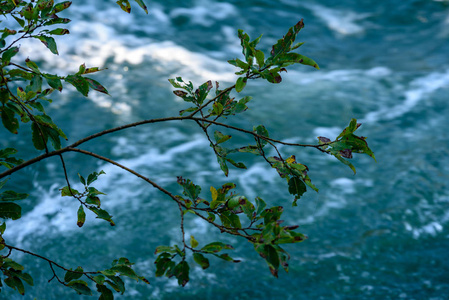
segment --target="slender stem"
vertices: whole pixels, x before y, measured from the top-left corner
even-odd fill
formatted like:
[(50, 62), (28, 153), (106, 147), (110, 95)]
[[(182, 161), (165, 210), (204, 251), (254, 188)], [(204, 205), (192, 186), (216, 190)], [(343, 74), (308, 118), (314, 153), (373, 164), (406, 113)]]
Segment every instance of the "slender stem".
[(180, 116), (181, 117), (171, 117), (145, 120), (128, 124), (110, 129), (102, 131), (82, 139), (64, 148), (40, 155), (0, 174), (0, 179), (16, 172), (21, 169), (47, 158), (53, 156), (61, 154), (65, 152), (71, 151), (81, 144), (104, 135), (123, 130), (132, 127), (134, 127), (147, 124), (170, 121), (177, 121), (185, 120), (202, 121), (238, 131), (252, 135), (255, 137), (271, 142), (289, 146), (308, 147), (315, 148), (322, 152), (327, 153), (327, 151), (320, 148), (331, 144), (331, 143), (316, 145), (293, 143), (289, 143), (259, 135), (254, 132), (230, 125), (210, 120), (188, 116), (184, 117)]
[[(69, 148), (67, 151), (79, 152), (96, 158), (117, 166), (123, 169), (144, 180), (149, 183), (154, 187), (167, 195), (185, 209), (189, 209), (185, 204), (174, 195), (148, 178), (135, 171), (124, 166), (110, 159), (94, 153), (87, 151), (75, 148)], [(220, 229), (221, 232), (225, 232), (234, 235), (240, 236), (245, 238), (252, 241), (254, 237), (246, 236), (238, 232), (233, 229), (229, 229), (212, 221), (209, 220), (204, 216), (195, 210), (199, 210), (201, 209), (191, 207), (190, 209), (194, 214), (216, 227)]]
[(174, 195), (167, 190), (157, 184), (153, 181), (139, 173), (121, 164), (106, 157), (99, 155), (95, 153), (76, 148), (68, 148), (67, 152), (68, 151), (70, 151), (82, 153), (96, 158), (102, 160), (119, 167), (142, 179), (150, 184), (154, 187), (167, 195), (179, 204), (186, 206), (181, 201), (177, 199)]
[(254, 132), (230, 125), (210, 120), (199, 118), (191, 117), (193, 118), (188, 118), (195, 121), (201, 121), (212, 124), (242, 132), (252, 135), (255, 137), (268, 141), (269, 141), (280, 144), (289, 146), (306, 147), (312, 147), (321, 150), (320, 147), (324, 147), (322, 146), (327, 145), (329, 144), (315, 145), (311, 144), (307, 144), (291, 143), (285, 142), (271, 138), (266, 137), (258, 134)]
[(106, 130), (99, 132), (85, 138), (81, 139), (78, 141), (74, 143), (67, 147), (73, 148), (78, 146), (88, 141), (99, 137), (104, 135), (123, 130), (128, 128), (135, 127), (146, 124), (156, 123), (170, 121), (191, 119), (188, 116), (184, 117), (180, 116), (178, 117), (171, 117), (154, 119), (144, 120), (124, 125)]
[(36, 74), (40, 75), (39, 74), (32, 70), (19, 65), (11, 62), (10, 61), (9, 65), (13, 65), (14, 66), (30, 73)]
[(62, 164), (63, 169), (66, 182), (70, 192), (71, 196), (77, 199), (81, 204), (85, 204), (84, 203), (79, 197), (74, 194), (71, 188), (70, 182), (68, 177), (67, 170), (65, 164), (65, 162), (63, 158), (62, 154), (57, 155), (59, 156)]
[(181, 221), (180, 226), (182, 235), (183, 251), (185, 254), (185, 249), (187, 245), (186, 246), (185, 238), (184, 221), (184, 215), (183, 208), (179, 202), (178, 205), (180, 212)]
[(66, 268), (52, 260), (45, 257), (29, 251), (19, 248), (9, 245), (5, 244), (5, 247), (10, 249), (13, 250), (19, 251), (25, 253), (39, 258), (44, 260), (48, 262), (52, 265), (56, 266), (61, 269), (65, 271), (70, 271), (75, 273), (88, 274), (97, 274), (100, 272), (83, 272), (73, 271)]

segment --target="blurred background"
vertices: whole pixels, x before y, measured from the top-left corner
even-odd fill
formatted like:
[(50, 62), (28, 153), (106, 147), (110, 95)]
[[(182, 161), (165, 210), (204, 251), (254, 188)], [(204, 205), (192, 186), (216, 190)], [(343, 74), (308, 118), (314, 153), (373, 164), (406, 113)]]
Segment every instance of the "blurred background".
[[(81, 148), (109, 157), (149, 177), (176, 194), (182, 193), (175, 176), (187, 177), (203, 187), (202, 197), (209, 197), (209, 187), (235, 181), (239, 193), (253, 199), (257, 194), (271, 205), (284, 205), (286, 223), (300, 225), (299, 231), (310, 237), (305, 242), (285, 247), (291, 256), (289, 275), (282, 270), (278, 279), (272, 277), (266, 264), (245, 241), (225, 236), (188, 214), (186, 221), (186, 235), (193, 234), (201, 246), (218, 239), (237, 248), (229, 255), (242, 261), (238, 265), (211, 258), (211, 268), (204, 271), (191, 263), (191, 282), (184, 288), (178, 287), (175, 279), (154, 278), (154, 251), (157, 245), (180, 244), (179, 211), (172, 201), (146, 183), (119, 169), (79, 154), (66, 154), (66, 162), (72, 182), (77, 182), (77, 171), (85, 176), (94, 171), (105, 170), (94, 186), (108, 195), (102, 198), (102, 206), (113, 215), (117, 226), (113, 227), (89, 214), (82, 230), (76, 226), (77, 203), (73, 199), (60, 197), (59, 190), (65, 183), (59, 159), (52, 158), (27, 168), (11, 177), (9, 187), (32, 195), (22, 204), (24, 212), (21, 220), (9, 222), (5, 239), (11, 244), (48, 257), (68, 267), (84, 266), (86, 270), (106, 269), (113, 259), (124, 256), (136, 263), (136, 269), (150, 280), (151, 286), (127, 280), (127, 292), (118, 299), (446, 299), (449, 294), (449, 264), (447, 258), (449, 246), (449, 104), (449, 2), (436, 0), (342, 1), (247, 0), (243, 1), (188, 0), (147, 1), (150, 13), (146, 15), (134, 2), (131, 15), (126, 14), (112, 1), (77, 0), (62, 16), (73, 20), (68, 26), (71, 34), (57, 39), (60, 55), (55, 57), (37, 41), (22, 41), (21, 58), (31, 57), (43, 69), (62, 75), (77, 71), (80, 64), (109, 68), (93, 77), (106, 86), (112, 96), (91, 92), (87, 99), (68, 86), (46, 110), (72, 142), (99, 131), (139, 120), (172, 116), (187, 107), (175, 97), (167, 79), (179, 76), (198, 85), (208, 80), (219, 81), (222, 88), (233, 84), (237, 78), (227, 60), (242, 56), (237, 30), (242, 29), (253, 38), (264, 34), (259, 47), (268, 55), (271, 45), (303, 17), (305, 25), (297, 40), (307, 42), (298, 51), (316, 60), (321, 69), (298, 65), (283, 74), (283, 82), (278, 85), (252, 80), (238, 97), (254, 96), (244, 117), (229, 118), (230, 124), (248, 129), (263, 123), (274, 138), (292, 142), (315, 143), (317, 136), (336, 137), (353, 117), (363, 124), (358, 133), (365, 136), (377, 159), (377, 163), (367, 156), (354, 155), (357, 175), (335, 159), (312, 149), (280, 148), (284, 156), (296, 155), (297, 160), (310, 168), (309, 176), (321, 192), (308, 191), (294, 208), (284, 180), (260, 158), (249, 155), (240, 157), (248, 166), (247, 170), (231, 168), (229, 178), (224, 176), (208, 143), (197, 125), (186, 122), (162, 123), (144, 126), (105, 136), (85, 144)], [(13, 258), (26, 266), (36, 281), (34, 287), (26, 286), (26, 297), (18, 296), (8, 288), (2, 289), (2, 299), (83, 299), (73, 291), (55, 282), (47, 283), (52, 275), (47, 262), (13, 252)], [(23, 158), (37, 156), (26, 141), (2, 130), (0, 147), (17, 146)], [(253, 141), (232, 132), (234, 146), (243, 146)]]

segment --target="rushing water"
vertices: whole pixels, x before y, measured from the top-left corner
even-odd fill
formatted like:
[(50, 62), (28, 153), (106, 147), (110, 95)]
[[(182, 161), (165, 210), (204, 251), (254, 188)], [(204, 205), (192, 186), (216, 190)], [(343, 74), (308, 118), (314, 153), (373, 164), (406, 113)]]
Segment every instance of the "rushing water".
[[(315, 151), (282, 147), (284, 155), (296, 154), (297, 160), (309, 165), (311, 178), (320, 190), (319, 195), (310, 190), (292, 209), (285, 183), (266, 163), (256, 158), (247, 158), (248, 170), (231, 169), (229, 180), (222, 174), (207, 141), (193, 124), (183, 122), (149, 125), (106, 136), (84, 145), (84, 149), (112, 158), (148, 176), (175, 193), (181, 193), (175, 176), (186, 177), (203, 186), (205, 198), (210, 185), (218, 186), (230, 180), (237, 183), (239, 192), (252, 198), (257, 195), (274, 205), (285, 205), (285, 222), (300, 225), (300, 230), (310, 237), (306, 242), (286, 247), (292, 256), (289, 275), (282, 271), (278, 279), (271, 276), (265, 263), (246, 242), (221, 235), (215, 230), (189, 216), (186, 221), (187, 235), (193, 234), (203, 244), (215, 238), (235, 245), (234, 257), (243, 260), (237, 265), (212, 259), (209, 270), (191, 269), (191, 283), (184, 288), (179, 288), (174, 280), (154, 277), (154, 250), (157, 245), (180, 243), (178, 210), (169, 199), (144, 182), (114, 167), (77, 154), (66, 155), (71, 180), (76, 181), (78, 171), (83, 174), (104, 169), (96, 187), (108, 194), (103, 201), (104, 207), (113, 215), (117, 225), (113, 228), (89, 215), (82, 230), (76, 226), (77, 204), (73, 200), (60, 197), (58, 189), (65, 185), (58, 159), (49, 159), (16, 174), (10, 180), (16, 188), (32, 194), (25, 204), (22, 220), (9, 222), (6, 239), (10, 243), (49, 257), (66, 266), (92, 266), (85, 269), (106, 268), (114, 258), (124, 256), (135, 262), (137, 269), (151, 281), (151, 286), (128, 281), (124, 299), (334, 299), (449, 299), (449, 150), (449, 98), (449, 2), (427, 0), (356, 1), (232, 0), (149, 1), (149, 16), (136, 8), (128, 16), (112, 1), (77, 0), (68, 11), (70, 35), (59, 38), (60, 57), (55, 57), (38, 43), (23, 42), (21, 51), (46, 69), (64, 74), (75, 71), (82, 64), (109, 68), (94, 78), (106, 85), (112, 97), (93, 93), (86, 99), (71, 89), (59, 95), (49, 112), (73, 141), (98, 131), (138, 120), (175, 115), (185, 106), (177, 100), (166, 78), (180, 76), (199, 85), (209, 79), (220, 81), (222, 88), (235, 82), (234, 68), (225, 61), (241, 56), (237, 29), (243, 29), (254, 38), (263, 33), (261, 48), (266, 50), (295, 23), (303, 18), (306, 25), (298, 38), (306, 43), (300, 50), (317, 61), (322, 70), (299, 66), (289, 71), (280, 85), (251, 81), (243, 94), (255, 96), (244, 118), (230, 119), (232, 124), (248, 128), (263, 123), (275, 138), (291, 141), (313, 143), (320, 134), (334, 139), (353, 117), (364, 124), (359, 130), (376, 154), (377, 163), (367, 157), (355, 156), (357, 175), (336, 160)], [(6, 299), (76, 299), (81, 297), (53, 280), (47, 263), (14, 252), (13, 257), (24, 264), (35, 279), (35, 286), (27, 289), (27, 296), (19, 297), (5, 287), (0, 295)], [(10, 140), (11, 136), (2, 131), (0, 147), (18, 145), (24, 158), (36, 155), (21, 139)], [(242, 136), (235, 140), (246, 143)]]

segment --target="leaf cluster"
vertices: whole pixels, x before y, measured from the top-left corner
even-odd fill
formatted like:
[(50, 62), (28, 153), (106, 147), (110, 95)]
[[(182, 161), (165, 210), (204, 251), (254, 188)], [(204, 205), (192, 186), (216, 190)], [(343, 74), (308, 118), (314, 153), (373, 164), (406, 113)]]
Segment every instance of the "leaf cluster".
[[(192, 262), (204, 270), (211, 266), (210, 258), (214, 257), (234, 263), (241, 262), (229, 255), (228, 250), (234, 250), (233, 246), (219, 241), (210, 241), (201, 245), (192, 234), (188, 243), (185, 236), (185, 218), (190, 217), (200, 218), (223, 233), (246, 239), (267, 264), (272, 275), (277, 277), (280, 267), (288, 272), (289, 254), (282, 248), (284, 244), (293, 244), (304, 241), (307, 237), (296, 230), (299, 225), (284, 225), (282, 218), (284, 206), (270, 206), (259, 196), (252, 201), (236, 192), (236, 184), (229, 182), (217, 187), (211, 186), (206, 197), (201, 196), (202, 187), (180, 176), (176, 179), (182, 190), (182, 195), (175, 195), (143, 175), (105, 157), (77, 148), (80, 144), (107, 134), (128, 128), (148, 124), (176, 120), (194, 121), (204, 133), (224, 175), (228, 177), (230, 165), (240, 169), (247, 169), (244, 163), (234, 160), (237, 153), (246, 153), (258, 156), (278, 172), (280, 177), (286, 180), (289, 193), (294, 196), (293, 206), (297, 206), (297, 201), (309, 188), (318, 191), (308, 174), (309, 168), (304, 164), (297, 162), (294, 154), (284, 158), (277, 144), (313, 148), (335, 157), (355, 172), (355, 168), (349, 161), (355, 153), (366, 154), (375, 158), (364, 137), (353, 134), (360, 126), (354, 118), (334, 141), (324, 137), (318, 137), (318, 144), (293, 144), (273, 139), (264, 125), (257, 125), (249, 130), (226, 124), (227, 119), (246, 112), (253, 97), (247, 96), (237, 99), (232, 94), (233, 89), (238, 93), (243, 91), (250, 79), (262, 79), (275, 84), (282, 82), (281, 72), (287, 72), (288, 67), (299, 63), (319, 69), (315, 61), (295, 51), (304, 43), (295, 41), (304, 24), (302, 20), (288, 29), (287, 33), (273, 45), (269, 54), (257, 48), (262, 36), (253, 40), (242, 30), (238, 30), (243, 57), (227, 61), (238, 69), (236, 83), (222, 90), (218, 82), (207, 81), (195, 87), (193, 83), (178, 77), (168, 80), (174, 89), (173, 93), (189, 105), (187, 109), (181, 110), (178, 117), (145, 120), (99, 132), (65, 147), (62, 140), (68, 140), (67, 136), (45, 111), (46, 107), (52, 103), (53, 92), (62, 92), (68, 84), (87, 98), (91, 90), (109, 95), (107, 89), (89, 75), (103, 70), (81, 64), (76, 72), (63, 76), (42, 70), (38, 63), (28, 58), (22, 61), (18, 58), (21, 39), (37, 40), (55, 55), (59, 54), (55, 37), (71, 33), (63, 26), (72, 20), (58, 16), (72, 5), (72, 1), (36, 0), (0, 0), (0, 14), (4, 17), (11, 17), (16, 21), (15, 28), (0, 28), (0, 114), (3, 126), (7, 132), (18, 135), (21, 124), (31, 124), (30, 144), (37, 150), (45, 153), (26, 162), (17, 155), (17, 149), (10, 147), (0, 150), (0, 168), (7, 169), (0, 174), (0, 179), (41, 160), (54, 156), (60, 156), (66, 184), (60, 189), (62, 197), (71, 197), (80, 203), (77, 213), (77, 225), (81, 228), (86, 222), (86, 209), (113, 226), (112, 216), (102, 207), (102, 192), (91, 185), (105, 172), (93, 172), (86, 177), (77, 173), (82, 190), (73, 189), (64, 161), (63, 154), (70, 151), (83, 153), (117, 166), (144, 180), (173, 200), (179, 208), (182, 242), (171, 246), (158, 246), (155, 252), (156, 277), (176, 278), (179, 285), (184, 286), (190, 281), (189, 275)], [(24, 295), (24, 284), (33, 285), (33, 280), (20, 264), (9, 258), (11, 251), (19, 251), (47, 261), (53, 273), (53, 279), (82, 295), (93, 295), (93, 284), (101, 299), (114, 299), (113, 291), (122, 294), (126, 291), (123, 277), (148, 283), (147, 279), (136, 273), (131, 262), (126, 258), (115, 259), (110, 268), (99, 271), (87, 272), (80, 266), (74, 270), (68, 269), (45, 257), (7, 244), (3, 237), (6, 226), (4, 222), (0, 227), (0, 250), (9, 250), (8, 255), (0, 255), (0, 270), (6, 285)], [(16, 202), (27, 198), (28, 194), (3, 189), (8, 179), (0, 181), (0, 218), (14, 220), (21, 218), (21, 208)], [(232, 144), (232, 135), (226, 131), (233, 131), (250, 138), (250, 142), (237, 146)], [(118, 0), (117, 4), (126, 12), (131, 12), (130, 0)], [(147, 14), (148, 10), (143, 0), (134, 0)], [(59, 277), (55, 267), (65, 271), (64, 279)], [(0, 278), (0, 292), (3, 283)]]
[[(86, 280), (91, 280), (95, 285), (97, 290), (100, 294), (99, 299), (114, 299), (113, 291), (117, 292), (123, 295), (125, 291), (125, 283), (121, 277), (124, 276), (137, 281), (141, 280), (146, 283), (149, 284), (148, 280), (142, 276), (139, 276), (132, 268), (133, 263), (132, 263), (126, 258), (122, 257), (122, 258), (114, 260), (111, 268), (97, 272), (85, 272), (82, 267), (78, 266), (75, 270), (70, 269), (66, 271), (63, 284), (75, 290), (78, 294), (92, 296), (92, 291)], [(81, 279), (84, 275), (87, 279)], [(89, 274), (98, 274), (94, 276)]]
[(84, 191), (80, 192), (77, 190), (69, 186), (66, 186), (60, 189), (62, 197), (66, 196), (73, 197), (79, 201), (80, 205), (77, 214), (77, 224), (80, 228), (85, 224), (86, 215), (84, 209), (85, 208), (93, 212), (96, 216), (96, 218), (102, 219), (108, 222), (111, 226), (115, 226), (114, 222), (111, 215), (105, 210), (101, 208), (101, 201), (98, 195), (107, 195), (94, 187), (90, 185), (98, 179), (98, 175), (105, 174), (104, 170), (99, 172), (94, 172), (88, 175), (87, 180), (82, 176), (78, 174), (80, 183), (84, 185)]
[(243, 90), (247, 83), (248, 79), (262, 78), (271, 83), (279, 83), (282, 81), (281, 72), (287, 72), (286, 67), (297, 63), (310, 66), (319, 69), (317, 63), (313, 60), (303, 55), (292, 51), (300, 47), (303, 43), (293, 44), (299, 32), (305, 26), (302, 19), (297, 24), (290, 28), (285, 36), (277, 41), (277, 43), (273, 45), (269, 55), (266, 59), (264, 52), (256, 48), (262, 37), (262, 35), (251, 41), (249, 35), (242, 30), (237, 31), (240, 39), (245, 62), (239, 59), (229, 60), (228, 63), (240, 69), (235, 75), (246, 75), (239, 78), (236, 83), (236, 91), (239, 92)]
[(359, 123), (358, 124), (356, 119), (352, 119), (349, 124), (339, 135), (333, 142), (329, 138), (320, 136), (318, 139), (319, 143), (326, 152), (334, 156), (340, 161), (346, 165), (350, 167), (354, 174), (356, 173), (356, 168), (347, 160), (353, 158), (353, 153), (357, 153), (366, 154), (376, 160), (373, 151), (369, 147), (366, 141), (367, 137), (358, 136), (353, 133), (363, 124)]

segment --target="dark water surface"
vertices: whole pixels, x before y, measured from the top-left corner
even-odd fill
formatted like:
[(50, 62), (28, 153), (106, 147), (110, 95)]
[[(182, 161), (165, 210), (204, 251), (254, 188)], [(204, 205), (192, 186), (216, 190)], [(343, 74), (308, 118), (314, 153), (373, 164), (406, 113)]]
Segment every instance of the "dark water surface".
[[(167, 79), (180, 76), (198, 85), (210, 79), (220, 81), (222, 88), (235, 82), (234, 68), (225, 61), (242, 55), (236, 29), (243, 29), (254, 38), (263, 33), (261, 48), (266, 50), (295, 23), (304, 17), (305, 27), (298, 39), (307, 43), (300, 50), (317, 61), (322, 70), (299, 66), (289, 71), (280, 85), (252, 81), (242, 94), (255, 96), (245, 117), (229, 120), (232, 124), (248, 128), (263, 123), (275, 138), (298, 142), (314, 143), (317, 136), (336, 137), (353, 117), (364, 124), (359, 130), (375, 152), (377, 163), (368, 157), (355, 156), (357, 175), (336, 160), (311, 150), (281, 148), (285, 155), (295, 154), (297, 160), (309, 165), (311, 178), (320, 190), (319, 195), (310, 190), (293, 210), (284, 179), (260, 159), (243, 157), (250, 167), (246, 170), (231, 169), (229, 179), (224, 177), (206, 140), (192, 123), (170, 123), (151, 125), (109, 135), (85, 144), (82, 148), (117, 160), (153, 179), (176, 194), (181, 192), (176, 182), (176, 176), (186, 177), (203, 186), (205, 198), (211, 185), (218, 186), (231, 180), (237, 183), (237, 191), (253, 199), (257, 194), (272, 205), (285, 205), (285, 222), (300, 225), (301, 231), (310, 237), (305, 243), (286, 247), (292, 256), (289, 275), (282, 271), (278, 279), (271, 276), (266, 265), (246, 242), (224, 236), (188, 215), (186, 222), (187, 237), (193, 234), (202, 245), (216, 238), (236, 246), (233, 257), (243, 259), (239, 265), (211, 259), (211, 270), (191, 269), (191, 282), (184, 288), (178, 287), (176, 281), (154, 277), (154, 250), (157, 245), (180, 243), (178, 210), (171, 201), (145, 183), (114, 167), (77, 154), (68, 154), (66, 158), (72, 181), (76, 180), (78, 171), (82, 174), (105, 170), (96, 187), (108, 194), (103, 201), (104, 207), (113, 215), (117, 225), (113, 228), (89, 215), (82, 230), (76, 226), (76, 202), (59, 196), (58, 189), (65, 185), (59, 160), (49, 159), (13, 176), (10, 182), (22, 191), (31, 193), (21, 220), (8, 223), (8, 242), (51, 258), (66, 266), (92, 266), (86, 269), (106, 269), (114, 258), (124, 256), (135, 262), (138, 270), (150, 280), (150, 286), (128, 281), (126, 292), (122, 299), (449, 299), (449, 134), (449, 3), (445, 1), (295, 1), (291, 0), (227, 1), (149, 1), (149, 16), (136, 9), (131, 15), (124, 14), (113, 1), (89, 1), (77, 0), (66, 13), (73, 21), (68, 27), (73, 34), (59, 38), (60, 56), (56, 58), (37, 44), (23, 42), (21, 50), (46, 69), (56, 68), (61, 75), (73, 72), (81, 64), (109, 68), (94, 78), (106, 85), (112, 97), (93, 93), (87, 99), (72, 91), (64, 91), (48, 111), (73, 142), (98, 131), (138, 120), (177, 115), (185, 106), (175, 98)], [(48, 263), (15, 253), (13, 257), (26, 266), (35, 279), (35, 287), (28, 288), (26, 297), (18, 297), (5, 287), (0, 297), (7, 299), (79, 299), (74, 292), (52, 281)], [(0, 147), (17, 145), (26, 158), (37, 155), (22, 140), (13, 140), (2, 130)], [(245, 144), (243, 137), (236, 135), (235, 140)]]

